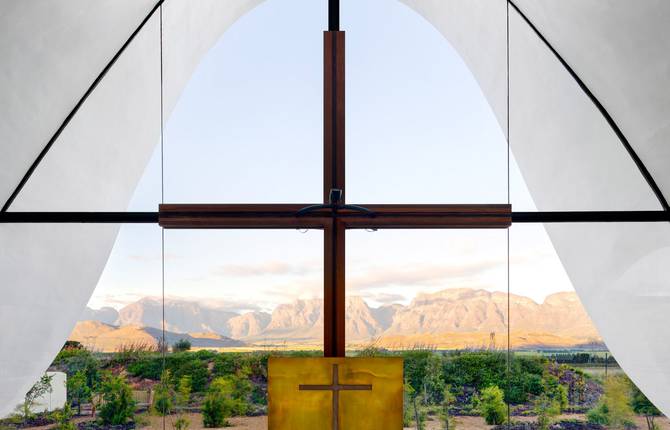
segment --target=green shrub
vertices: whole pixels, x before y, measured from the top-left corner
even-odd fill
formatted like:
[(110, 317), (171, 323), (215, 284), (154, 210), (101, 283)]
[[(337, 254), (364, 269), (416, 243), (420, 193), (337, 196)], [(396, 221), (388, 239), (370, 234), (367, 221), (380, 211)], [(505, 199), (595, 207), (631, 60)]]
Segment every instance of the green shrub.
[(507, 370), (506, 355), (501, 352), (463, 352), (453, 354), (447, 357), (444, 363), (442, 372), (445, 378), (445, 382), (453, 386), (470, 386), (478, 390), (482, 390), (490, 385), (504, 386)]
[(53, 428), (56, 430), (76, 430), (75, 424), (71, 422), (73, 416), (73, 412), (69, 403), (67, 401), (64, 406), (61, 410), (56, 411), (54, 415), (56, 420), (56, 426)]
[(219, 427), (226, 424), (226, 419), (233, 415), (244, 415), (248, 411), (249, 405), (245, 397), (248, 393), (242, 376), (229, 377), (219, 377), (212, 381), (202, 407), (203, 421), (205, 427)]
[(129, 364), (128, 363), (127, 369), (128, 373), (133, 376), (145, 379), (159, 380), (163, 369), (163, 361), (160, 355), (156, 354), (150, 355), (148, 354)]
[(441, 356), (429, 350), (416, 350), (403, 353), (404, 363), (404, 374), (407, 381), (413, 388), (417, 397), (420, 396), (423, 403), (439, 404), (442, 400), (445, 383), (442, 376), (442, 360)]
[(609, 425), (608, 412), (609, 412), (608, 408), (606, 404), (601, 403), (592, 409), (587, 412), (587, 421), (592, 424), (596, 424), (604, 426)]
[(173, 344), (172, 349), (173, 352), (180, 352), (189, 351), (191, 348), (191, 342), (186, 339), (181, 339), (177, 341), (177, 342)]
[(229, 425), (228, 424), (227, 419), (230, 415), (230, 411), (227, 407), (226, 399), (223, 394), (216, 392), (211, 392), (206, 395), (202, 408), (203, 425), (207, 428), (217, 428)]
[(250, 399), (251, 403), (261, 405), (267, 405), (267, 394), (265, 388), (261, 385), (254, 384), (250, 395)]
[(604, 392), (600, 400), (598, 405), (587, 413), (588, 422), (604, 425), (614, 429), (621, 428), (626, 428), (632, 426), (633, 411), (630, 404), (631, 394), (631, 387), (626, 377), (620, 376), (607, 378), (604, 383)]
[(174, 421), (173, 425), (173, 429), (176, 430), (186, 430), (189, 428), (190, 424), (190, 420), (184, 416), (180, 416)]
[(191, 395), (192, 389), (192, 381), (190, 375), (183, 375), (179, 380), (177, 386), (177, 406), (183, 409), (183, 408), (187, 407), (190, 402)]
[(173, 411), (172, 393), (169, 386), (165, 383), (161, 382), (154, 387), (154, 395), (153, 399), (152, 408), (153, 412), (158, 415), (161, 416), (169, 415)]
[(535, 400), (534, 411), (537, 416), (538, 429), (542, 430), (547, 430), (554, 420), (561, 412), (561, 407), (559, 401), (550, 397), (547, 393), (544, 393)]
[[(179, 380), (184, 376), (189, 376), (191, 379), (192, 392), (204, 392), (206, 388), (209, 377), (209, 372), (206, 363), (201, 361), (194, 356), (191, 357), (191, 358), (185, 361), (178, 366), (171, 368), (175, 377)], [(190, 354), (188, 353), (179, 353), (182, 354)]]
[(131, 388), (126, 381), (124, 377), (109, 375), (103, 381), (101, 387), (101, 392), (103, 401), (99, 411), (99, 416), (103, 425), (121, 425), (133, 418), (136, 403), (133, 398)]
[(84, 370), (78, 370), (75, 374), (68, 378), (66, 383), (68, 403), (72, 402), (77, 405), (79, 415), (81, 415), (81, 407), (82, 403), (89, 401), (91, 397), (91, 389), (87, 383), (87, 378)]
[(545, 378), (543, 382), (543, 392), (547, 395), (550, 400), (557, 402), (558, 407), (560, 412), (567, 408), (568, 404), (568, 397), (567, 388), (563, 385), (560, 382), (556, 377), (549, 375), (545, 375)]
[(216, 376), (226, 376), (235, 373), (241, 360), (241, 354), (233, 353), (223, 353), (225, 354), (220, 354), (214, 358), (214, 363), (212, 372)]
[(504, 393), (500, 388), (494, 385), (486, 388), (481, 391), (480, 402), (479, 408), (482, 416), (488, 425), (502, 425), (506, 420), (507, 407), (504, 402)]
[(154, 412), (161, 416), (169, 415), (173, 410), (173, 401), (176, 396), (176, 394), (172, 386), (172, 379), (169, 369), (162, 372), (160, 383), (154, 387), (154, 398), (152, 408)]

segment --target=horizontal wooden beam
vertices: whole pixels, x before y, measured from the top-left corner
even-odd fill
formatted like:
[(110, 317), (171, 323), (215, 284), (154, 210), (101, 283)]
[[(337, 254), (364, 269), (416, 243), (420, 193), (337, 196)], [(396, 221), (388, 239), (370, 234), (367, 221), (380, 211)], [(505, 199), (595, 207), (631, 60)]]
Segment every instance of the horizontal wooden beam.
[(370, 210), (370, 214), (351, 209), (338, 209), (336, 213), (329, 209), (317, 209), (303, 215), (297, 215), (299, 210), (310, 205), (306, 204), (162, 204), (159, 209), (159, 224), (165, 228), (246, 228), (250, 229), (277, 228), (324, 228), (335, 219), (340, 220), (346, 229), (374, 228), (379, 229), (405, 229), (508, 228), (511, 224), (511, 205), (360, 205)]
[(365, 207), (373, 212), (375, 216), (368, 216), (350, 211), (342, 211), (340, 216), (347, 229), (375, 228), (384, 229), (447, 229), (470, 228), (508, 228), (511, 224), (511, 206), (504, 204), (498, 205), (365, 205)]
[(297, 217), (296, 213), (308, 204), (161, 204), (159, 208), (159, 223), (162, 227), (172, 229), (184, 228), (195, 229), (201, 228), (222, 229), (286, 229), (307, 228), (322, 229), (332, 222), (332, 217), (324, 217), (318, 214), (312, 214), (305, 216)]

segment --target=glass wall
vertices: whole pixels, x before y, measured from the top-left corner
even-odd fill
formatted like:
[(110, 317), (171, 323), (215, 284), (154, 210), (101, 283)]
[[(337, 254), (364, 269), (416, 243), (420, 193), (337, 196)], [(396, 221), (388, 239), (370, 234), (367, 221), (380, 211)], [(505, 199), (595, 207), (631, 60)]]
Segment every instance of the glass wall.
[[(626, 315), (635, 305), (642, 291), (650, 287), (644, 276), (625, 278), (627, 292), (620, 288), (622, 284), (616, 270), (606, 267), (617, 252), (611, 241), (614, 224), (593, 224), (548, 225), (559, 238), (553, 245), (543, 225), (515, 225), (510, 230), (510, 301), (512, 305), (510, 317), (512, 359), (509, 386), (504, 393), (510, 404), (511, 421), (515, 426), (536, 423), (540, 425), (583, 428), (600, 424), (606, 428), (646, 428), (653, 425), (664, 427), (670, 424), (636, 386), (620, 366), (589, 315), (599, 315), (602, 322), (602, 314), (617, 315), (618, 324), (609, 323), (606, 328), (611, 331), (617, 324), (614, 340), (633, 346), (647, 335), (639, 333), (636, 340), (625, 339), (634, 320)], [(582, 302), (556, 253), (554, 245), (563, 250), (564, 263), (573, 270), (581, 284), (588, 287), (580, 294), (592, 301)], [(637, 226), (629, 224), (617, 226), (625, 231), (641, 230), (635, 235), (639, 238), (653, 225)], [(619, 294), (632, 295), (622, 309), (615, 309)], [(627, 360), (632, 355), (643, 361), (650, 356), (627, 353)], [(629, 367), (638, 371), (647, 367), (641, 362)], [(571, 255), (566, 254), (566, 244), (576, 248)], [(600, 276), (604, 268), (608, 275)], [(625, 237), (616, 240), (623, 244)]]
[(347, 232), (347, 299), (346, 303), (347, 347), (349, 356), (398, 356), (404, 358), (405, 380), (404, 422), (408, 428), (417, 428), (417, 420), (426, 428), (445, 428), (447, 421), (458, 428), (481, 428), (485, 421), (479, 415), (479, 400), (492, 385), (504, 388), (506, 380), (507, 344), (507, 311), (506, 232), (502, 230), (382, 230), (373, 232), (354, 230)]
[[(166, 357), (163, 379), (183, 413), (173, 413), (166, 419), (170, 424), (185, 416), (195, 427), (210, 419), (205, 407), (223, 394), (228, 424), (242, 428), (265, 428), (267, 424), (267, 361), (270, 356), (323, 356), (323, 235), (321, 231), (273, 230), (166, 230), (165, 235), (165, 292), (164, 309)], [(188, 399), (179, 400), (179, 391), (190, 391)]]

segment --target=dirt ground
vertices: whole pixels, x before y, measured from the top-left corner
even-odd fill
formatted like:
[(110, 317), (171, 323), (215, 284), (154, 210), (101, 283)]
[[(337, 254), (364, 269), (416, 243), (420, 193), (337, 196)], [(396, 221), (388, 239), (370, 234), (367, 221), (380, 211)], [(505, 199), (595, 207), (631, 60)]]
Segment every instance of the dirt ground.
[[(267, 416), (260, 416), (258, 417), (238, 417), (229, 419), (231, 426), (224, 429), (228, 430), (241, 429), (248, 430), (267, 430)], [(456, 428), (459, 430), (489, 430), (492, 426), (486, 425), (482, 417), (458, 416), (456, 419)], [(189, 430), (204, 430), (201, 415), (193, 413), (187, 415), (190, 421)], [(148, 425), (139, 428), (145, 430), (163, 430), (163, 418), (152, 416)], [(664, 417), (660, 417), (655, 420), (659, 427), (659, 430), (670, 430), (670, 419)], [(426, 424), (426, 430), (440, 430), (443, 428), (441, 423), (435, 419), (430, 419)], [(635, 417), (634, 420), (639, 430), (647, 430), (646, 420), (642, 417)], [(557, 418), (560, 419), (569, 419), (586, 420), (586, 416), (579, 414), (566, 414)], [(170, 416), (165, 418), (165, 430), (172, 430), (172, 424), (176, 418), (175, 416)], [(514, 421), (534, 421), (536, 417), (514, 417)], [(48, 430), (54, 426), (50, 426), (36, 427), (24, 430)], [(73, 420), (77, 422), (89, 419), (90, 418), (80, 418)], [(414, 430), (414, 427), (407, 427), (403, 430)]]
[[(258, 417), (239, 417), (231, 418), (228, 420), (231, 426), (224, 428), (227, 430), (233, 429), (258, 430), (267, 430), (267, 416), (260, 416)], [(200, 430), (204, 429), (202, 418), (201, 414), (192, 413), (184, 415), (190, 420), (189, 430)], [(139, 428), (143, 429), (150, 430), (158, 429), (162, 430), (163, 426), (162, 427), (163, 417), (150, 417), (150, 425)], [(165, 417), (165, 430), (173, 430), (172, 423), (176, 420), (176, 416)]]
[[(456, 430), (488, 430), (493, 427), (486, 424), (482, 417), (461, 416), (456, 416)], [(557, 420), (575, 420), (586, 421), (586, 416), (582, 414), (567, 414), (557, 417)], [(659, 430), (670, 430), (670, 419), (663, 417), (659, 417), (654, 420), (658, 424)], [(435, 419), (431, 419), (426, 424), (426, 430), (443, 430), (442, 423)], [(639, 430), (647, 430), (647, 426), (645, 418), (636, 416), (634, 420)], [(513, 417), (513, 421), (520, 421), (531, 422), (536, 420), (536, 417)], [(403, 430), (415, 430), (415, 427), (407, 427)]]

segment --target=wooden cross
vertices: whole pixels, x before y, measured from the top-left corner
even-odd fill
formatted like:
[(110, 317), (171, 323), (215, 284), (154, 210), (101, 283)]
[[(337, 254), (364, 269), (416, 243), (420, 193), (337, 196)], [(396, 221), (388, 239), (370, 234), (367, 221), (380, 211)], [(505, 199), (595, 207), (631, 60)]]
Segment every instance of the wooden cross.
[(339, 384), (338, 364), (333, 364), (332, 373), (332, 383), (329, 385), (307, 385), (299, 384), (299, 391), (332, 391), (332, 412), (333, 416), (332, 421), (332, 430), (339, 430), (339, 392), (344, 390), (355, 391), (368, 391), (372, 390), (372, 385), (368, 384), (363, 384), (359, 385), (353, 384)]
[(511, 206), (506, 204), (470, 205), (345, 205), (345, 51), (345, 33), (341, 31), (325, 31), (324, 36), (324, 137), (323, 204), (162, 204), (159, 208), (159, 224), (165, 228), (263, 229), (322, 229), (324, 233), (324, 356), (329, 357), (345, 357), (345, 230), (350, 229), (403, 229), (508, 228), (511, 224)]

